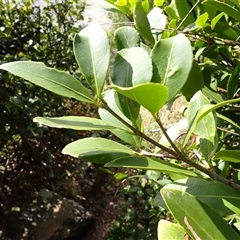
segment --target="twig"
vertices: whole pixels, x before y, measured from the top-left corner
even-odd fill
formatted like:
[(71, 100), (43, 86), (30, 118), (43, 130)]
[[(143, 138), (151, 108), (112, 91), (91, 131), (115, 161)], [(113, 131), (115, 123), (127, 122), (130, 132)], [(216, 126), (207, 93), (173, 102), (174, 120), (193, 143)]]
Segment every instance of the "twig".
[(235, 189), (239, 191), (240, 191), (240, 185), (228, 180), (225, 178), (219, 175), (215, 172), (207, 169), (202, 166), (199, 164), (191, 160), (185, 156), (178, 150), (177, 152), (172, 150), (172, 149), (166, 147), (157, 142), (146, 135), (138, 129), (134, 127), (127, 122), (117, 114), (109, 107), (105, 101), (101, 101), (100, 107), (106, 110), (110, 113), (129, 128), (129, 129), (133, 131), (134, 134), (144, 139), (150, 143), (158, 147), (162, 150), (170, 154), (177, 160), (184, 162), (193, 167), (204, 173), (214, 180), (221, 182), (226, 185), (230, 186)]

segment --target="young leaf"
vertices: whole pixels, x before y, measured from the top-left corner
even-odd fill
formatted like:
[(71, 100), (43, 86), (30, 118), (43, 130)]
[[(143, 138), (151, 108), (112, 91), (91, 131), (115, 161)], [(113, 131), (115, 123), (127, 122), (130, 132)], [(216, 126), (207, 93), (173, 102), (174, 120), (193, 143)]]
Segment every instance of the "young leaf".
[(32, 120), (35, 122), (43, 124), (50, 127), (61, 128), (71, 129), (78, 130), (107, 130), (120, 129), (124, 131), (127, 129), (121, 129), (120, 126), (115, 125), (111, 123), (106, 122), (102, 120), (94, 118), (81, 116), (65, 116), (63, 117), (36, 117)]
[(128, 49), (124, 49), (118, 52), (115, 60), (112, 77), (113, 84), (123, 87), (129, 87), (142, 83), (150, 82), (152, 77), (152, 64), (151, 59), (146, 51), (140, 47), (133, 47)]
[(180, 226), (181, 225), (175, 224), (174, 223), (164, 220), (160, 220), (158, 224), (158, 230), (157, 228), (158, 236), (158, 240), (163, 240), (167, 239), (176, 240), (186, 240), (185, 236), (186, 234), (186, 233), (185, 229)]
[(121, 27), (117, 29), (114, 34), (114, 39), (118, 50), (123, 50), (121, 49), (135, 47), (139, 46), (140, 39), (138, 33), (134, 28), (130, 27)]
[(168, 173), (179, 173), (188, 176), (196, 177), (198, 175), (191, 171), (190, 171), (185, 168), (181, 167), (178, 165), (170, 163), (164, 160), (151, 158), (142, 156), (128, 156), (130, 157), (125, 157), (114, 160), (106, 164), (105, 167), (122, 167), (139, 169), (150, 170), (154, 170), (163, 172)]
[(134, 21), (136, 28), (142, 37), (144, 38), (153, 45), (155, 42), (154, 38), (152, 34), (149, 22), (147, 18), (146, 12), (145, 12), (141, 2), (139, 0), (135, 5), (133, 11), (134, 17)]
[(223, 2), (222, 2), (215, 0), (206, 0), (201, 3), (204, 5), (206, 5), (216, 9), (221, 12), (223, 12), (237, 20), (240, 21), (240, 11), (239, 11), (231, 6)]
[[(186, 36), (182, 34), (179, 34), (175, 36), (167, 39), (164, 39), (156, 43), (151, 53), (153, 62), (155, 67), (156, 68), (154, 72), (152, 81), (161, 83), (167, 87), (169, 91), (169, 95), (168, 100), (170, 100), (175, 97), (175, 96), (181, 89), (184, 85), (187, 80), (192, 67), (193, 57), (192, 50), (190, 42)], [(184, 51), (184, 55), (182, 54)]]
[(240, 162), (240, 150), (224, 150), (220, 151), (215, 154), (214, 159), (221, 159), (225, 161), (235, 162), (236, 163)]
[(144, 84), (140, 84), (136, 86), (125, 88), (120, 87), (116, 86), (112, 86), (113, 90), (114, 89), (123, 95), (133, 100), (141, 105), (151, 112), (153, 114), (157, 112), (163, 107), (167, 100), (168, 96), (168, 89), (164, 86), (162, 84), (152, 83), (146, 83)]
[(160, 40), (162, 34), (166, 26), (167, 22), (167, 17), (163, 14), (163, 10), (157, 7), (154, 7), (149, 13), (147, 16), (148, 20), (149, 21), (151, 30), (155, 40), (156, 41)]
[[(204, 203), (198, 200), (193, 196), (186, 192), (180, 191), (181, 190), (168, 189), (168, 184), (161, 189), (162, 198), (163, 197), (166, 204), (178, 222), (188, 233), (193, 239), (210, 239), (214, 240), (219, 239), (240, 239), (239, 235), (228, 225), (226, 221), (221, 218), (214, 210)], [(224, 231), (221, 230), (224, 229)]]
[(212, 30), (214, 30), (215, 26), (224, 14), (223, 12), (219, 14), (213, 18), (211, 22), (211, 26)]
[(108, 11), (115, 12), (119, 14), (119, 13), (121, 14), (125, 14), (126, 16), (130, 16), (131, 14), (131, 12), (129, 8), (125, 6), (121, 6), (114, 4), (115, 2), (115, 0), (111, 1), (112, 0), (107, 0), (103, 1), (98, 1), (97, 4), (101, 7)]
[(74, 39), (74, 53), (79, 66), (81, 71), (85, 77), (94, 93), (99, 97), (101, 97), (101, 94), (105, 81), (107, 75), (110, 58), (110, 46), (108, 38), (106, 33), (102, 27), (98, 24), (93, 22), (86, 27), (77, 34)]
[(81, 158), (91, 162), (104, 164), (110, 161), (120, 157), (136, 154), (136, 152), (129, 148), (119, 143), (115, 142), (111, 140), (100, 138), (83, 138), (85, 139), (78, 140), (66, 145), (62, 151), (63, 154), (66, 154), (72, 156), (72, 157)]
[(200, 15), (195, 22), (195, 25), (199, 27), (204, 28), (209, 16), (208, 15), (207, 11), (206, 13)]
[(0, 65), (0, 69), (5, 70), (15, 75), (25, 79), (39, 86), (62, 96), (67, 97), (73, 98), (79, 101), (84, 102), (95, 103), (95, 101), (86, 88), (76, 79), (68, 73), (51, 68), (46, 67), (43, 63), (34, 62), (28, 61), (22, 61), (18, 62), (13, 62), (7, 63)]
[(164, 2), (164, 0), (154, 0), (154, 5), (158, 7), (162, 6)]
[[(216, 117), (214, 113), (210, 113), (207, 115), (201, 120), (193, 131), (195, 134), (200, 136), (200, 149), (204, 156), (207, 161), (212, 157), (216, 149), (218, 141), (217, 137), (216, 124)], [(190, 125), (197, 113), (200, 108), (204, 105), (210, 104), (210, 103), (206, 97), (200, 92), (202, 91), (198, 91), (193, 97), (190, 101), (189, 106), (187, 112), (187, 116), (189, 125)]]

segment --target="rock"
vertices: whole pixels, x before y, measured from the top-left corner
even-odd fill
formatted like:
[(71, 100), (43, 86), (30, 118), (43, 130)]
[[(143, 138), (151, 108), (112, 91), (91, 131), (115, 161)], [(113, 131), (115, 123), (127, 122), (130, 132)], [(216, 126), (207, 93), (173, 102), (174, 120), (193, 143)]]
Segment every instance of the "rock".
[(32, 199), (27, 203), (22, 206), (13, 207), (4, 213), (4, 224), (3, 233), (4, 239), (11, 239), (16, 240), (20, 239), (43, 240), (83, 239), (80, 237), (85, 233), (87, 228), (93, 223), (93, 215), (75, 201), (65, 199), (58, 195), (46, 189), (41, 189), (34, 199)]

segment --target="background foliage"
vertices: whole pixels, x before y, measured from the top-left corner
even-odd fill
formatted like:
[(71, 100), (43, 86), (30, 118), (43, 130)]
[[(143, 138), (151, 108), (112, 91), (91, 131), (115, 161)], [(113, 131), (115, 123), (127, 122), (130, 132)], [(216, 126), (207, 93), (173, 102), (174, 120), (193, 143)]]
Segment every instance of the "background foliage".
[[(85, 28), (75, 36), (73, 50), (81, 72), (86, 77), (86, 82), (80, 81), (70, 75), (34, 62), (20, 62), (4, 64), (1, 68), (24, 78), (46, 89), (64, 96), (69, 96), (79, 101), (91, 103), (99, 108), (100, 118), (65, 117), (57, 118), (37, 117), (34, 121), (52, 127), (61, 127), (78, 130), (109, 130), (122, 141), (99, 138), (86, 138), (72, 142), (64, 147), (61, 153), (91, 162), (105, 164), (105, 167), (127, 167), (160, 172), (161, 189), (155, 200), (156, 205), (171, 212), (176, 222), (160, 220), (158, 226), (158, 238), (195, 239), (239, 239), (238, 221), (240, 190), (239, 179), (239, 126), (238, 122), (239, 82), (239, 25), (240, 7), (238, 1), (195, 0), (183, 2), (179, 0), (171, 1), (124, 1), (107, 0), (101, 4), (107, 9), (120, 12), (128, 17), (134, 27), (120, 27), (113, 33), (117, 51), (113, 64), (108, 90), (104, 85), (108, 75), (111, 54), (109, 41), (107, 35), (101, 26), (94, 23)], [(181, 93), (189, 102), (185, 115), (189, 128), (181, 127), (184, 133), (166, 131), (159, 116), (159, 111), (167, 104), (171, 104)], [(142, 106), (147, 109), (165, 137), (153, 139), (146, 133), (140, 110)]]

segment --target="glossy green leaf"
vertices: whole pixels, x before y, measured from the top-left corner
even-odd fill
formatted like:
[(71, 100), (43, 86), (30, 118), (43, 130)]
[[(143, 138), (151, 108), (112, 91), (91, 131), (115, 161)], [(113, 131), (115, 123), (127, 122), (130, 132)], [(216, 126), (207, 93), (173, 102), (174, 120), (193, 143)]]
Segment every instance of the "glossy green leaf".
[[(99, 108), (99, 114), (101, 119), (106, 122), (109, 122), (122, 128), (127, 130), (128, 131), (111, 130), (112, 133), (130, 145), (138, 147), (140, 145), (141, 139), (140, 137), (134, 135), (134, 133), (120, 121), (107, 111), (105, 109)], [(123, 119), (128, 123), (132, 126), (133, 124), (123, 113), (124, 110), (121, 109), (121, 106), (118, 94), (114, 91), (113, 90), (109, 90), (104, 93), (103, 97), (104, 99), (107, 103), (110, 108)]]
[(195, 22), (196, 26), (203, 28), (204, 28), (209, 16), (208, 15), (207, 11), (206, 13), (201, 14), (196, 20)]
[(150, 170), (154, 170), (163, 172), (168, 173), (179, 173), (188, 176), (196, 177), (198, 175), (193, 172), (181, 167), (178, 165), (170, 163), (164, 160), (151, 158), (142, 156), (128, 156), (130, 157), (126, 157), (120, 158), (106, 164), (105, 167), (122, 167), (138, 169)]
[(163, 14), (163, 10), (157, 7), (154, 7), (149, 13), (147, 16), (148, 20), (149, 21), (151, 30), (155, 40), (156, 41), (160, 40), (160, 39), (165, 28), (167, 23), (167, 17)]
[(237, 20), (240, 21), (240, 11), (234, 8), (226, 3), (220, 1), (214, 0), (206, 0), (201, 3), (208, 6), (209, 6), (218, 10), (218, 11), (226, 13), (227, 15), (232, 17)]
[(140, 39), (138, 33), (134, 28), (130, 27), (121, 27), (117, 29), (114, 34), (114, 39), (118, 50), (123, 50), (121, 49), (135, 47), (139, 46)]
[(228, 97), (229, 99), (233, 98), (236, 92), (239, 85), (239, 78), (240, 70), (240, 66), (238, 65), (239, 66), (235, 67), (230, 76), (228, 82), (227, 87), (227, 91)]
[(224, 101), (215, 105), (210, 104), (206, 105), (203, 105), (198, 111), (196, 115), (191, 123), (184, 141), (183, 146), (186, 146), (187, 143), (196, 126), (201, 120), (201, 119), (209, 113), (215, 110), (228, 104), (235, 103), (240, 101), (240, 98), (236, 98), (238, 99), (235, 99)]
[(5, 70), (15, 75), (25, 79), (37, 85), (50, 91), (65, 97), (70, 97), (82, 102), (88, 102), (93, 103), (95, 102), (93, 98), (90, 94), (88, 90), (76, 79), (68, 73), (51, 68), (45, 67), (47, 66), (42, 63), (27, 61), (22, 61), (20, 62), (12, 62), (1, 65), (0, 69)]
[(215, 26), (219, 21), (224, 14), (223, 12), (219, 14), (213, 18), (211, 22), (211, 26), (212, 30), (216, 27)]
[(116, 86), (112, 86), (113, 90), (114, 89), (123, 95), (135, 101), (144, 107), (148, 110), (153, 114), (157, 112), (163, 107), (166, 102), (168, 98), (168, 89), (164, 86), (162, 84), (152, 83), (147, 83), (143, 84), (140, 84), (136, 86), (125, 88), (120, 87)]
[[(191, 8), (188, 2), (189, 1), (175, 0), (176, 9), (177, 9), (179, 16), (182, 21), (184, 20), (183, 25), (186, 26), (187, 26), (195, 22), (195, 18), (192, 12), (190, 12)], [(185, 16), (186, 18), (184, 21)]]
[(200, 67), (199, 66), (196, 62), (193, 62), (192, 68), (189, 74), (188, 78), (186, 82), (181, 90), (182, 94), (185, 96), (188, 101), (190, 101), (190, 100), (196, 92), (202, 89), (204, 84), (203, 83), (203, 74)]
[(194, 196), (199, 200), (203, 202), (209, 206), (216, 211), (219, 215), (224, 216), (231, 215), (236, 213), (239, 214), (240, 212), (240, 191), (236, 190), (229, 186), (217, 181), (213, 181), (197, 178), (184, 178), (186, 179), (181, 179), (168, 186), (168, 188), (177, 189), (185, 192), (185, 191)]
[(104, 164), (114, 159), (134, 154), (136, 154), (136, 152), (129, 148), (119, 143), (115, 142), (111, 140), (100, 138), (95, 138), (91, 137), (93, 138), (86, 138), (75, 141), (65, 146), (62, 152), (64, 154), (72, 156), (72, 157), (81, 158), (87, 161), (91, 161), (91, 162)]
[(189, 194), (189, 193), (179, 190), (168, 188), (168, 184), (161, 189), (161, 193), (167, 206), (170, 210), (175, 218), (178, 222), (188, 233), (193, 239), (210, 239), (214, 240), (219, 239), (240, 239), (239, 235), (228, 225), (226, 221), (221, 218), (214, 210), (204, 203), (196, 199), (196, 197)]
[(122, 129), (118, 126), (104, 121), (103, 120), (89, 117), (81, 116), (65, 116), (63, 117), (36, 117), (32, 120), (35, 122), (43, 124), (50, 127), (61, 128), (71, 129), (78, 130), (109, 130), (118, 129), (125, 130), (127, 129)]
[(89, 84), (91, 88), (98, 97), (101, 97), (101, 93), (105, 82), (108, 70), (110, 59), (110, 46), (108, 38), (106, 33), (104, 29), (98, 24), (93, 22), (91, 23), (77, 34), (74, 39), (74, 51), (75, 57), (77, 61), (81, 71), (85, 77)]
[[(169, 91), (169, 96), (168, 100), (170, 100), (175, 97), (175, 96), (181, 89), (184, 85), (187, 80), (192, 67), (193, 57), (192, 52), (192, 48), (190, 42), (186, 36), (182, 34), (179, 34), (175, 36), (167, 39), (163, 39), (155, 44), (151, 54), (154, 66), (154, 70), (153, 77), (152, 81), (161, 83), (167, 87)], [(184, 55), (182, 54), (184, 51)]]
[(164, 240), (168, 239), (175, 240), (186, 240), (185, 236), (186, 232), (185, 229), (180, 226), (180, 225), (172, 223), (172, 222), (164, 220), (160, 220), (158, 224), (158, 230), (157, 228), (158, 234), (158, 240)]
[(209, 88), (205, 85), (202, 90), (202, 91), (204, 94), (206, 96), (211, 100), (215, 102), (216, 103), (220, 103), (224, 101), (220, 93), (217, 92), (212, 89)]
[(240, 150), (222, 150), (220, 151), (215, 154), (214, 159), (221, 159), (225, 161), (236, 162), (236, 163), (240, 162)]
[(140, 47), (133, 47), (128, 49), (124, 49), (118, 52), (115, 61), (113, 69), (112, 78), (112, 82), (116, 85), (123, 87), (129, 87), (144, 83), (150, 82), (152, 77), (152, 64), (151, 59), (146, 51)]
[[(212, 157), (216, 150), (218, 142), (217, 133), (216, 115), (215, 112), (213, 112), (208, 114), (203, 118), (199, 122), (193, 132), (195, 134), (200, 136), (200, 149), (202, 153), (206, 160), (210, 160), (211, 156)], [(187, 111), (187, 116), (189, 125), (190, 125), (197, 113), (200, 108), (204, 105), (210, 104), (209, 100), (200, 92), (202, 91), (198, 91), (193, 97), (190, 101)]]
[(140, 35), (153, 45), (155, 42), (154, 38), (152, 34), (150, 26), (146, 13), (143, 8), (142, 5), (142, 3), (138, 1), (135, 5), (133, 10), (134, 20), (135, 26), (138, 31)]

